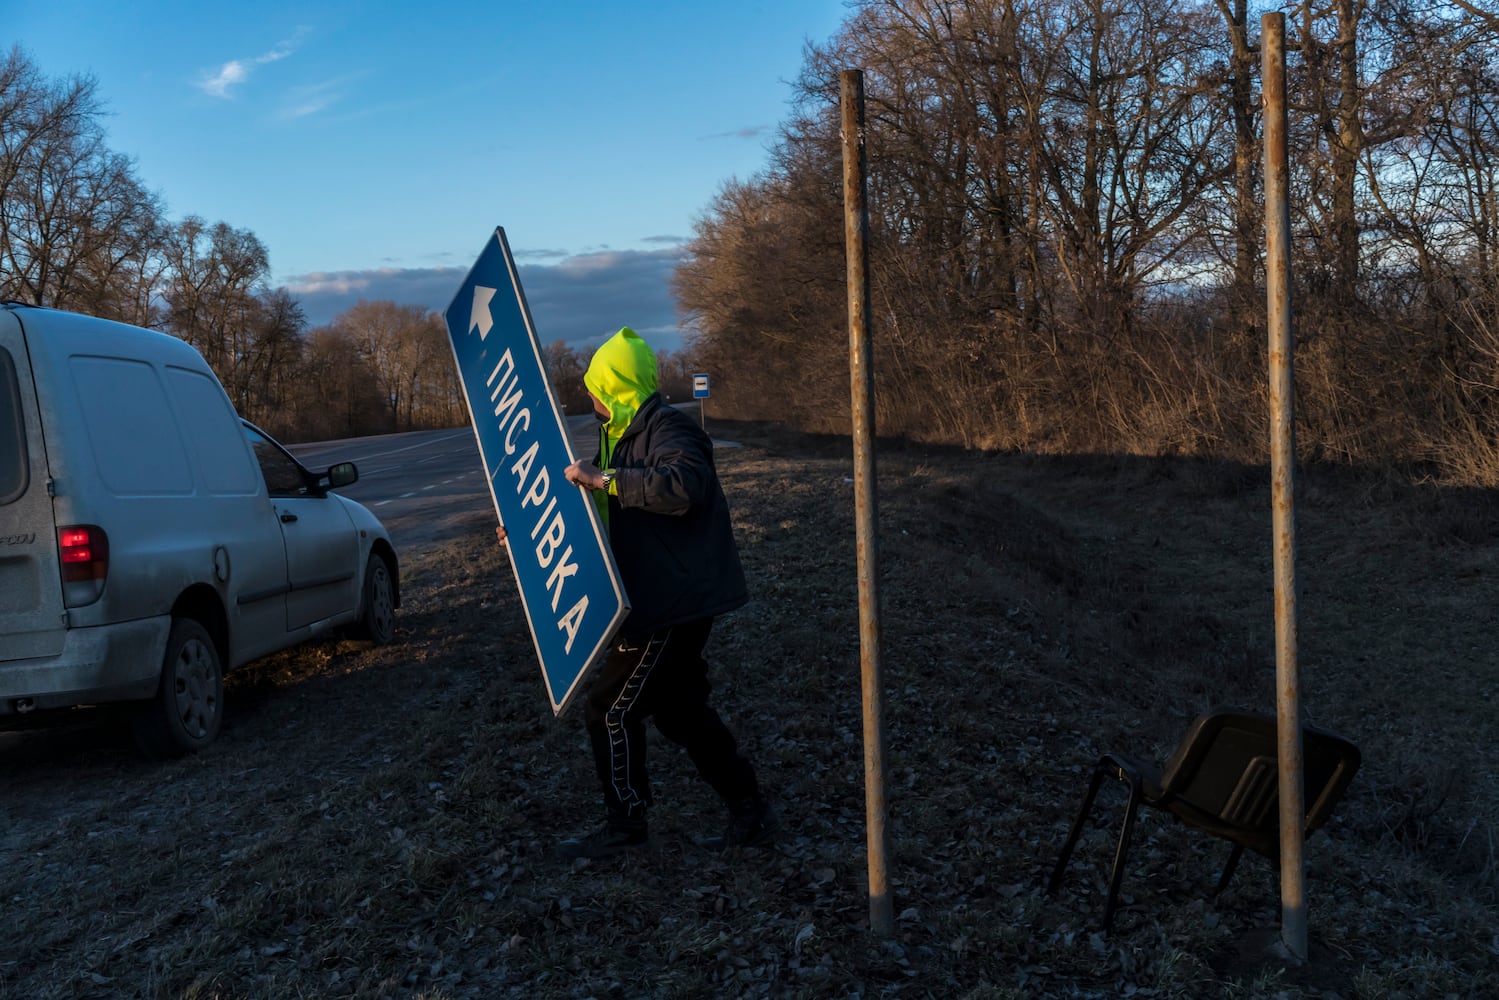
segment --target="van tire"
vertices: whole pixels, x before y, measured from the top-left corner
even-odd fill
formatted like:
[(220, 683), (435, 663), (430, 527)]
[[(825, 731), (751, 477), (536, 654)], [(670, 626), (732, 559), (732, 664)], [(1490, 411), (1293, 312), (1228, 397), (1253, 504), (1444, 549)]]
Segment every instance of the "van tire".
[(362, 593), (358, 633), (378, 645), (388, 645), (394, 640), (394, 586), (389, 567), (385, 559), (379, 554), (372, 552), (367, 563)]
[(195, 619), (173, 619), (166, 647), (158, 690), (155, 698), (141, 707), (133, 721), (134, 736), (141, 750), (149, 756), (160, 759), (180, 757), (200, 750), (212, 743), (219, 733), (223, 714), (223, 675), (218, 649), (208, 631)]

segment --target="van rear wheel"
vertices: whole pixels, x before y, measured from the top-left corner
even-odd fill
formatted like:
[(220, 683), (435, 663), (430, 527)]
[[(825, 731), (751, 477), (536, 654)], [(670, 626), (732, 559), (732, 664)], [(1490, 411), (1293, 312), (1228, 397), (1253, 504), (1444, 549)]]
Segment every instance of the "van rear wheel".
[(133, 727), (136, 741), (146, 754), (159, 758), (179, 757), (200, 750), (214, 741), (221, 727), (223, 708), (222, 668), (217, 648), (207, 630), (197, 621), (190, 619), (174, 619), (169, 635), (157, 694), (152, 701), (142, 706), (135, 718)]

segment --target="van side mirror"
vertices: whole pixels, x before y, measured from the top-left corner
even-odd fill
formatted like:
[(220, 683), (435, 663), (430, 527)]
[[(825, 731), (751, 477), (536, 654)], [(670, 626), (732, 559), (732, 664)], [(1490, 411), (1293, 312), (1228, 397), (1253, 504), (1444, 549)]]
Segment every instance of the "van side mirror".
[(326, 475), (329, 484), (329, 488), (336, 489), (350, 485), (357, 481), (358, 473), (356, 465), (351, 462), (342, 462), (334, 465), (329, 468)]

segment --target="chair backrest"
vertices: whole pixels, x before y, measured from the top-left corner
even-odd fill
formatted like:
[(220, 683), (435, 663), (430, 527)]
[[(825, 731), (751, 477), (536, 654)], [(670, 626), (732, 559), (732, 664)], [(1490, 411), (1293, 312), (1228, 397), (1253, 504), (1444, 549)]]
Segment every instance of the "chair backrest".
[(1355, 745), (1339, 735), (1312, 726), (1303, 726), (1303, 762), (1308, 834), (1321, 827), (1330, 817), (1334, 808), (1351, 782), (1361, 763), (1361, 753)]
[[(1278, 829), (1278, 749), (1276, 720), (1273, 716), (1220, 707), (1203, 714), (1194, 723), (1162, 771), (1161, 786), (1163, 792), (1228, 825), (1269, 838), (1256, 850), (1272, 851)], [(1361, 754), (1351, 742), (1326, 730), (1302, 726), (1303, 784), (1307, 834), (1324, 824), (1358, 769)]]

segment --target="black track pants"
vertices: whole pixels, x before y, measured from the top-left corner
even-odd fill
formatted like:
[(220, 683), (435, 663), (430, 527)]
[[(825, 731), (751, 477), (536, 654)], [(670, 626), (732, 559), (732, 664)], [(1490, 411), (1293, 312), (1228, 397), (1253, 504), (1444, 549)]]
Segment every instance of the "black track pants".
[(659, 733), (685, 748), (700, 773), (734, 813), (748, 813), (758, 805), (759, 793), (753, 768), (737, 751), (734, 737), (708, 702), (707, 664), (701, 655), (714, 621), (710, 618), (662, 629), (643, 641), (618, 641), (586, 695), (585, 718), (611, 824), (643, 824), (651, 797), (646, 761), (645, 719), (653, 718)]

